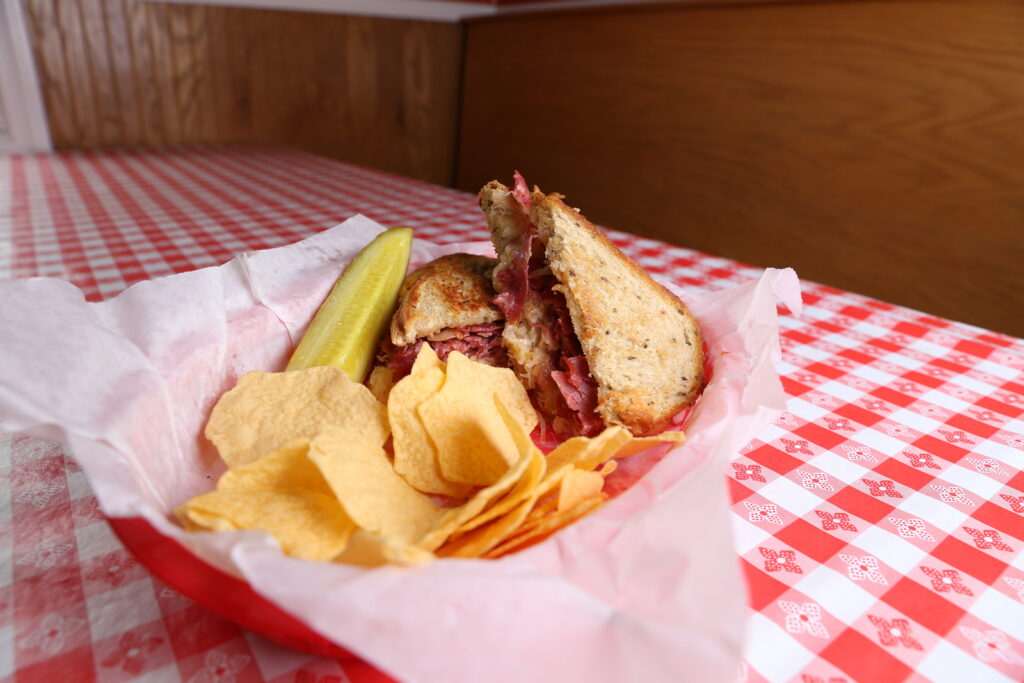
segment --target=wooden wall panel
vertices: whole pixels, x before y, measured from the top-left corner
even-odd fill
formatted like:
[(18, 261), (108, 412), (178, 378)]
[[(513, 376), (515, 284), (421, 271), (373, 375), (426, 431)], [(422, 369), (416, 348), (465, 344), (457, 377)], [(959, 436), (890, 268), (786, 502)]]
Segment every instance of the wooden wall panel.
[(282, 144), (442, 184), (452, 183), (462, 28), (456, 24), (117, 0), (24, 0), (54, 143), (58, 148), (238, 142)]
[(67, 74), (62, 43), (56, 17), (61, 6), (50, 3), (34, 3), (30, 0), (26, 3), (31, 13), (31, 28), (33, 49), (36, 57), (38, 77), (43, 88), (50, 132), (54, 140), (78, 137), (78, 133), (72, 110), (70, 87), (70, 80)]
[(520, 168), (529, 182), (563, 192), (591, 218), (608, 225), (760, 265), (794, 266), (802, 277), (1017, 335), (1024, 333), (1024, 1), (891, 0), (636, 9), (481, 20), (468, 25), (457, 185), (469, 191)]

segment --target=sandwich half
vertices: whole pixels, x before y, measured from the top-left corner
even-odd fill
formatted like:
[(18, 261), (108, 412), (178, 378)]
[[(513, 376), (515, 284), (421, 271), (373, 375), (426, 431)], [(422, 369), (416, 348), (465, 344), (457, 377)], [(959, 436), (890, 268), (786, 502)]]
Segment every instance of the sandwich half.
[(564, 204), (560, 195), (531, 191), (517, 172), (513, 189), (493, 180), (481, 189), (479, 196), (499, 261), (492, 272), (496, 305), (504, 316), (503, 342), (511, 364), (558, 436), (595, 434), (605, 426), (621, 425), (637, 436), (661, 432), (680, 411), (693, 404), (705, 384), (703, 343), (697, 322), (682, 302), (618, 249), (580, 213)]
[(454, 349), (475, 360), (497, 366), (507, 366), (507, 359), (501, 339), (503, 313), (492, 301), (495, 295), (491, 282), (491, 272), (496, 264), (495, 259), (474, 255), (458, 253), (442, 257), (418, 269), (408, 276), (400, 289), (397, 308), (392, 318), (389, 337), (384, 340), (381, 356), (384, 364), (396, 371), (396, 379), (409, 371), (422, 344), (427, 342), (443, 361)]

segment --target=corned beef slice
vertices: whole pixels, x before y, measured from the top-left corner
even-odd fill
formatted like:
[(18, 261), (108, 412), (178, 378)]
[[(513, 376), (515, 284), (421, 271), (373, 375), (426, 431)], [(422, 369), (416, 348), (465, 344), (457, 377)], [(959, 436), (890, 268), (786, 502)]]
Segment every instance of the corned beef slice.
[[(541, 248), (534, 254), (534, 238), (538, 236), (533, 224), (516, 245), (513, 258), (508, 267), (498, 273), (502, 291), (493, 301), (502, 310), (507, 321), (513, 323), (520, 321), (527, 299), (533, 297), (546, 301), (555, 312), (555, 319), (541, 323), (560, 343), (540, 367), (539, 384), (549, 386), (552, 381), (555, 385), (565, 404), (558, 407), (558, 417), (572, 425), (572, 431), (589, 436), (598, 433), (604, 426), (597, 414), (597, 384), (590, 375), (588, 366), (574, 331), (564, 296), (552, 288), (558, 283), (546, 265)], [(525, 180), (517, 171), (512, 193), (519, 204), (528, 209), (531, 199)]]
[[(445, 330), (435, 336), (444, 338), (428, 342), (440, 359), (445, 360), (452, 351), (459, 351), (468, 357), (488, 364), (502, 366), (507, 364), (501, 344), (501, 336), (502, 322), (470, 325)], [(393, 348), (386, 366), (397, 371), (396, 379), (410, 371), (423, 341), (418, 339), (415, 343)]]
[(528, 293), (530, 260), (528, 257), (532, 250), (532, 245), (537, 233), (531, 232), (523, 237), (520, 244), (516, 245), (514, 260), (508, 267), (499, 271), (498, 275), (503, 291), (495, 297), (494, 304), (500, 308), (509, 322), (518, 322), (522, 315)]

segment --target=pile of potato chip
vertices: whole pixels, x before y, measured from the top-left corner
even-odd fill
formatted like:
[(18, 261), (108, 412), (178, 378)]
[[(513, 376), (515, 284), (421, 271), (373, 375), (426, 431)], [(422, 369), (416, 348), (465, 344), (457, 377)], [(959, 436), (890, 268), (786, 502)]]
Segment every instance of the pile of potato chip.
[(424, 343), (410, 374), (391, 387), (380, 374), (370, 380), (374, 393), (333, 366), (278, 373), (250, 372), (215, 405), (205, 432), (228, 467), (214, 490), (192, 498), (174, 511), (187, 529), (220, 531), (261, 530), (276, 538), (285, 554), (306, 559), (374, 566), (386, 563), (413, 564), (441, 557), (499, 557), (536, 543), (605, 503), (604, 478), (615, 469), (614, 458), (626, 457), (662, 442), (682, 442), (682, 432), (667, 432), (656, 437), (636, 438), (620, 426), (609, 428), (595, 438), (571, 438), (544, 456), (529, 436), (539, 420), (526, 393), (510, 369), (483, 365), (453, 351), (446, 364)]

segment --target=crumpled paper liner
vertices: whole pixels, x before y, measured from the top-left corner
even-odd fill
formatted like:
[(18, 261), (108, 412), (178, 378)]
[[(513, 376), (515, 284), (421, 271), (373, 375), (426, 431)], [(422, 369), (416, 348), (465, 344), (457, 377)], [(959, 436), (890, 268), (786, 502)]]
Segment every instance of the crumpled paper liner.
[[(746, 596), (732, 544), (724, 466), (785, 402), (773, 364), (779, 354), (775, 299), (780, 296), (794, 312), (800, 308), (799, 284), (792, 270), (768, 270), (761, 278), (723, 292), (684, 298), (702, 324), (714, 368), (712, 381), (686, 423), (689, 441), (656, 463), (642, 479), (595, 513), (536, 546), (498, 561), (445, 559), (415, 568), (389, 567), (374, 569), (306, 562), (284, 556), (264, 533), (185, 534), (168, 516), (176, 504), (211, 488), (224, 467), (200, 433), (213, 404), (245, 371), (280, 369), (342, 268), (382, 227), (360, 216), (291, 246), (243, 254), (224, 265), (139, 283), (107, 302), (87, 303), (78, 288), (57, 279), (38, 278), (0, 283), (0, 429), (67, 443), (88, 477), (104, 512), (111, 517), (141, 516), (215, 566), (248, 580), (254, 589), (325, 636), (403, 681), (646, 680), (722, 681), (734, 678), (740, 655)], [(413, 266), (453, 251), (490, 252), (488, 243), (441, 247), (415, 242)]]

